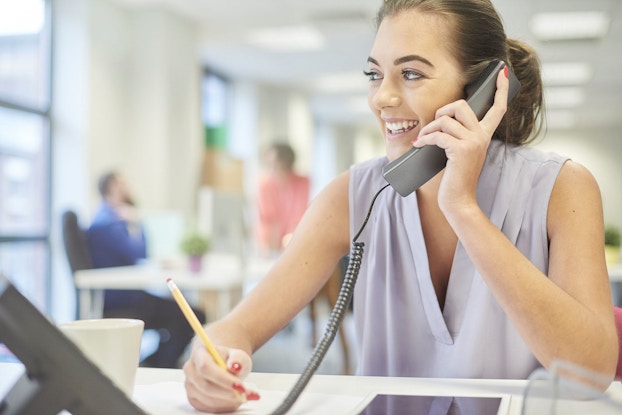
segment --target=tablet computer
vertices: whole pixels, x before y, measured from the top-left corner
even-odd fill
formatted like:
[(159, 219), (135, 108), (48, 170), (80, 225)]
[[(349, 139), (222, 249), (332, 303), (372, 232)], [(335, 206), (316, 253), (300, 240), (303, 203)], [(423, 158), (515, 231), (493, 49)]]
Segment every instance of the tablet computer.
[(361, 415), (506, 415), (509, 407), (509, 397), (479, 397), (457, 396), (440, 396), (408, 395), (374, 394), (364, 401), (354, 414)]

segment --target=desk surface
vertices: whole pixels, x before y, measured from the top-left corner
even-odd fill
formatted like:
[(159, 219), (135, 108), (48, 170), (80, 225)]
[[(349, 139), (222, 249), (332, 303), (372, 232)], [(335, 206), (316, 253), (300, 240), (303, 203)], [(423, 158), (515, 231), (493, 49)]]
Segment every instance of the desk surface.
[[(526, 380), (455, 379), (406, 378), (385, 377), (316, 375), (312, 379), (300, 400), (314, 394), (316, 401), (306, 400), (306, 407), (301, 411), (297, 411), (295, 406), (291, 413), (292, 415), (303, 413), (308, 415), (329, 413), (358, 414), (360, 410), (375, 394), (480, 397), (499, 397), (503, 398), (499, 413), (505, 415), (520, 415), (523, 402), (523, 391), (527, 384)], [(270, 392), (280, 393), (275, 405), (267, 405), (268, 411), (254, 411), (249, 408), (243, 414), (268, 413), (275, 408), (297, 380), (300, 375), (294, 374), (251, 373), (246, 381), (255, 385), (268, 399)], [(155, 369), (140, 369), (137, 375), (137, 387), (158, 384), (172, 386), (171, 382), (182, 383), (184, 379), (183, 372), (179, 370)], [(594, 401), (565, 401), (558, 406), (558, 412), (566, 415), (593, 414)], [(618, 402), (622, 402), (622, 383), (614, 382), (606, 394)], [(350, 399), (350, 411), (330, 411), (329, 405), (333, 403), (339, 404), (341, 396)], [(603, 409), (598, 405), (599, 414), (619, 414), (618, 410)], [(319, 400), (327, 400), (328, 404)], [(315, 408), (318, 404), (322, 408)]]
[[(351, 376), (315, 375), (306, 388), (304, 394), (316, 395), (316, 400), (325, 397), (345, 396), (353, 410), (344, 413), (358, 413), (358, 409), (363, 406), (376, 394), (423, 395), (434, 396), (464, 396), (501, 397), (505, 398), (502, 406), (503, 414), (520, 414), (522, 390), (526, 384), (525, 380), (446, 379), (404, 378)], [(251, 373), (245, 382), (255, 386), (264, 394), (271, 392), (279, 393), (278, 397), (285, 396), (298, 379), (300, 375), (296, 374)], [(184, 376), (182, 370), (140, 368), (137, 376), (136, 385), (153, 385), (164, 382), (183, 382)], [(326, 414), (327, 407), (322, 407), (310, 411), (304, 410), (300, 413), (311, 415)], [(275, 405), (267, 407), (274, 409), (282, 400), (278, 399)], [(300, 412), (292, 410), (292, 415)]]
[[(502, 408), (505, 414), (521, 414), (522, 394), (527, 381), (523, 380), (452, 379), (401, 378), (381, 377), (315, 375), (305, 390), (306, 395), (320, 394), (327, 397), (343, 396), (354, 398), (356, 402), (360, 402), (354, 410), (347, 413), (355, 413), (372, 395), (385, 393), (392, 394), (441, 396), (470, 396), (501, 397), (505, 398)], [(160, 385), (166, 388), (166, 395), (172, 395), (176, 391), (176, 395), (169, 398), (174, 400), (174, 413), (196, 413), (191, 410), (183, 409), (187, 404), (183, 390), (184, 373), (177, 369), (158, 369), (140, 368), (137, 372), (135, 398), (145, 397), (145, 392)], [(297, 374), (252, 373), (246, 381), (253, 384), (264, 393), (287, 393), (298, 378)], [(24, 368), (20, 364), (10, 363), (0, 363), (0, 397), (5, 395)], [(579, 401), (572, 401), (571, 411), (564, 411), (564, 415), (573, 414), (588, 414), (591, 402)], [(622, 383), (614, 382), (608, 390), (608, 395), (622, 401)], [(326, 413), (326, 407), (323, 412), (303, 411), (308, 415)], [(154, 414), (173, 412), (159, 412), (155, 410)], [(255, 412), (244, 411), (245, 414), (251, 414)]]

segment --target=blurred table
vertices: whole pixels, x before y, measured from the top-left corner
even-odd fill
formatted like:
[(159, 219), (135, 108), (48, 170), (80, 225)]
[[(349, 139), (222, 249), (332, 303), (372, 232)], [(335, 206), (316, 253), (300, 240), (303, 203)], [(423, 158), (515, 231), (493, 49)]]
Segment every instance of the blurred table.
[(619, 263), (615, 264), (607, 264), (608, 271), (610, 282), (618, 282), (616, 283), (622, 282), (622, 263)]
[[(211, 319), (216, 319), (225, 315), (237, 302), (241, 294), (244, 281), (245, 272), (241, 262), (239, 256), (223, 254), (209, 254), (204, 257), (201, 271), (196, 273), (190, 271), (186, 265), (178, 264), (167, 266), (152, 264), (84, 270), (75, 272), (75, 284), (79, 293), (79, 315), (80, 319), (91, 318), (100, 318), (103, 313), (103, 306), (104, 290), (110, 289), (123, 290), (152, 290), (159, 291), (164, 295), (168, 295), (166, 280), (170, 277), (182, 291), (192, 290), (198, 293), (199, 301)], [(215, 304), (211, 299), (215, 297)]]

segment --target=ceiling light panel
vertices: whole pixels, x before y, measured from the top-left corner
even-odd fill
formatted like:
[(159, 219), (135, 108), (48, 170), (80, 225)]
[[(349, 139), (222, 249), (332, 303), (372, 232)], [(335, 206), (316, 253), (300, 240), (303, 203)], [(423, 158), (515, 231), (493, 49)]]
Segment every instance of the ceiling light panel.
[(573, 127), (577, 124), (576, 115), (572, 111), (568, 110), (552, 110), (546, 112), (546, 122), (547, 128), (552, 129), (564, 129)]
[(355, 71), (353, 72), (349, 72), (335, 73), (323, 76), (317, 79), (315, 83), (316, 89), (324, 92), (333, 93), (367, 91), (369, 87), (369, 83), (367, 79), (363, 74), (363, 71)]
[(593, 75), (593, 70), (591, 65), (586, 62), (559, 62), (555, 63), (542, 63), (542, 77), (544, 84), (548, 86), (565, 85), (582, 85), (588, 83), (591, 79)]
[(585, 12), (540, 13), (533, 16), (530, 22), (530, 28), (535, 37), (539, 40), (544, 41), (567, 40), (590, 39), (596, 39), (601, 38), (607, 33), (609, 26), (609, 18), (604, 12), (592, 11)]
[(546, 87), (544, 91), (545, 104), (547, 108), (572, 108), (581, 105), (585, 99), (585, 95), (583, 89), (579, 87)]
[(348, 107), (351, 111), (358, 113), (366, 113), (371, 114), (367, 96), (361, 95), (354, 95), (347, 99)]
[(310, 26), (292, 26), (290, 27), (280, 27), (261, 29), (250, 33), (248, 37), (248, 43), (270, 50), (284, 52), (301, 51), (318, 50), (324, 48), (325, 40), (321, 33), (316, 29)]

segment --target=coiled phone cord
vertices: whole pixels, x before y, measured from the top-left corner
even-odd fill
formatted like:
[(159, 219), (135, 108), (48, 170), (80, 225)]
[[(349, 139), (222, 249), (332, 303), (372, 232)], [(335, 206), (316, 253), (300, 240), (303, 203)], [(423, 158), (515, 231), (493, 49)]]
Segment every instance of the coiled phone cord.
[(359, 273), (364, 251), (364, 243), (357, 241), (359, 237), (366, 225), (370, 217), (373, 206), (378, 196), (390, 184), (387, 184), (376, 193), (371, 202), (365, 219), (361, 227), (353, 239), (349, 261), (342, 285), (336, 302), (331, 313), (322, 338), (316, 346), (307, 366), (287, 396), (280, 405), (272, 413), (272, 415), (283, 415), (287, 413), (297, 400), (305, 388), (320, 365), (334, 339), (345, 316), (352, 299), (355, 285)]

